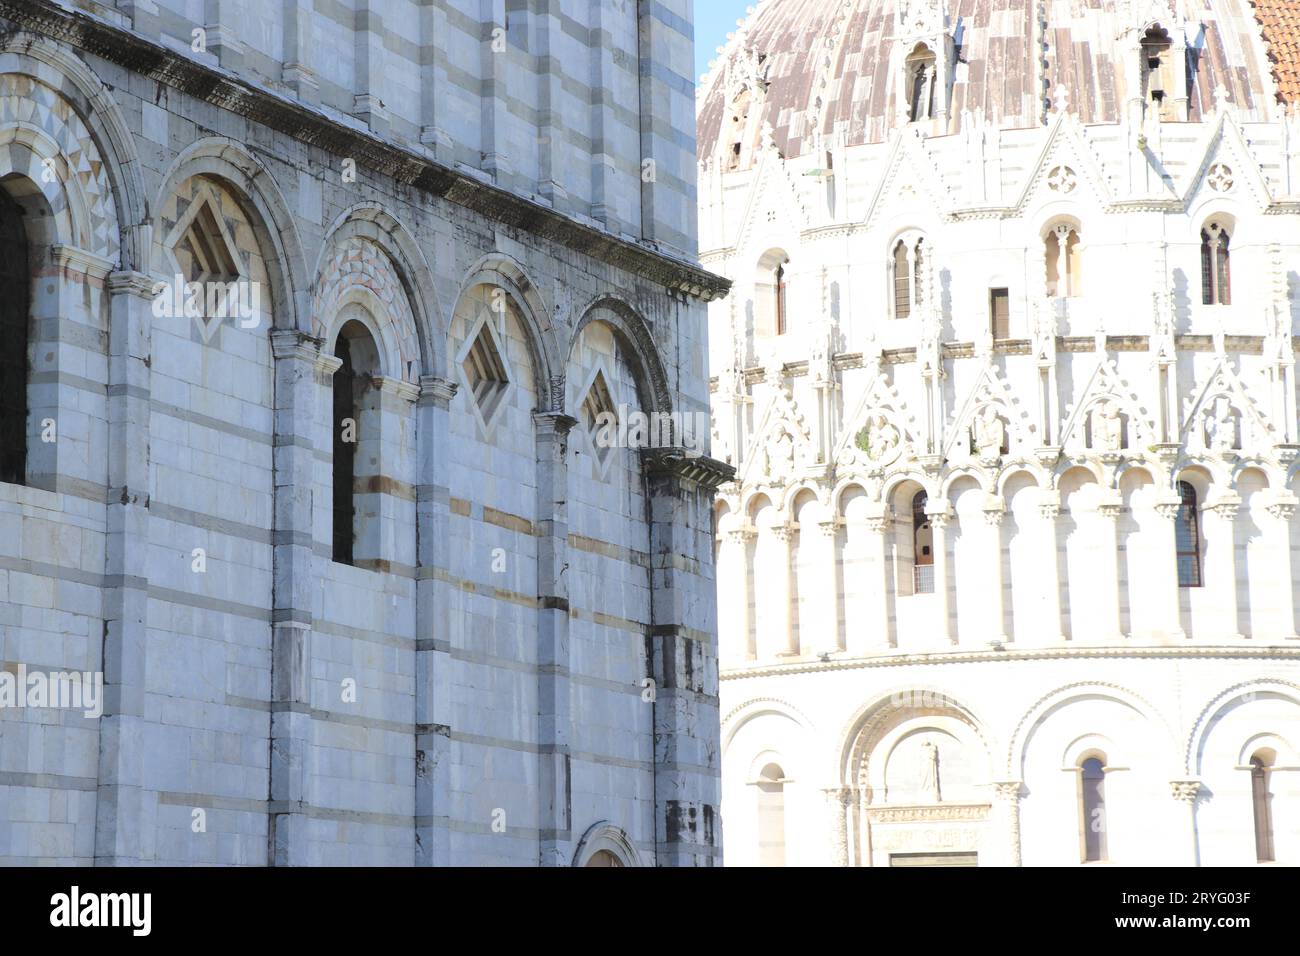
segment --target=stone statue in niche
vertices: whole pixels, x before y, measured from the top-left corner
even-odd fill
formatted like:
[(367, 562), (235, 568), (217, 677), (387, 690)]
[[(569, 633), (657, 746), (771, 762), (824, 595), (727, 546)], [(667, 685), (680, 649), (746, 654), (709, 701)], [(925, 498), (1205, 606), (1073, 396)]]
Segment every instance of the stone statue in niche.
[(1225, 452), (1240, 448), (1238, 425), (1230, 402), (1227, 396), (1220, 396), (1215, 399), (1213, 407), (1205, 413), (1205, 431), (1206, 447), (1213, 452)]
[(939, 769), (939, 749), (933, 742), (927, 740), (921, 745), (920, 770), (917, 792), (920, 799), (935, 802), (941, 802), (941, 791)]
[(870, 415), (865, 425), (856, 435), (856, 445), (870, 461), (878, 463), (893, 459), (902, 440), (899, 430), (883, 412), (878, 411)]
[(1005, 423), (999, 414), (996, 407), (990, 404), (984, 406), (976, 416), (972, 430), (973, 443), (980, 458), (990, 460), (996, 459), (1005, 453), (1007, 436)]
[(777, 479), (787, 477), (793, 472), (795, 448), (793, 435), (784, 423), (779, 423), (768, 438), (765, 447), (766, 458), (764, 471), (770, 478)]
[(1090, 448), (1095, 451), (1108, 452), (1118, 452), (1125, 446), (1124, 421), (1118, 402), (1107, 400), (1098, 403), (1094, 406), (1089, 416)]

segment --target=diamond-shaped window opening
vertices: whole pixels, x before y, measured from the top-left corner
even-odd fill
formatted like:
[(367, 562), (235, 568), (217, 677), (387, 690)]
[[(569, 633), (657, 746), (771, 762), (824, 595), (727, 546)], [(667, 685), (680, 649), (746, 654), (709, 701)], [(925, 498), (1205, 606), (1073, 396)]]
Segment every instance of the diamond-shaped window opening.
[(480, 319), (476, 329), (467, 346), (462, 349), (461, 366), (475, 406), (486, 430), (491, 428), (505, 405), (511, 382), (508, 366), (504, 358), (489, 314), (485, 314)]
[[(205, 289), (201, 300), (205, 318), (210, 318), (209, 311), (221, 315), (226, 308), (227, 285), (240, 279), (243, 273), (233, 241), (217, 210), (214, 197), (206, 191), (195, 199), (173, 231), (174, 239), (170, 245), (177, 272), (182, 273), (185, 281), (205, 284)], [(183, 250), (189, 259), (189, 268), (183, 271), (175, 253)], [(208, 287), (214, 292), (215, 310), (208, 310)]]
[(612, 420), (617, 423), (617, 410), (604, 372), (598, 368), (589, 386), (581, 410), (582, 419), (587, 430), (593, 455), (602, 470), (608, 464), (613, 446), (609, 438), (617, 436), (617, 428), (611, 433), (608, 423)]

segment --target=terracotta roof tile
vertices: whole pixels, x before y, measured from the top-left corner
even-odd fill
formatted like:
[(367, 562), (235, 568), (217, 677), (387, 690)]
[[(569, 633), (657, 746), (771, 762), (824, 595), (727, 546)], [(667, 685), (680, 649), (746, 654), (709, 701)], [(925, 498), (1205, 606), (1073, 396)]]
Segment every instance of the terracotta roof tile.
[(1255, 15), (1262, 27), (1280, 96), (1287, 104), (1300, 103), (1300, 0), (1253, 0)]

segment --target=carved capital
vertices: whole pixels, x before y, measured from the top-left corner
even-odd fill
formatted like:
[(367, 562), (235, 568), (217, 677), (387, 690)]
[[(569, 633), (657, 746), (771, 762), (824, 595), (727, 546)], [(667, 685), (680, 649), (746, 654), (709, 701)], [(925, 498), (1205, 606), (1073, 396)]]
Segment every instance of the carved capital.
[(577, 419), (565, 413), (552, 411), (543, 411), (533, 413), (533, 418), (538, 431), (543, 435), (552, 434), (564, 437), (577, 423)]
[(158, 283), (149, 275), (129, 270), (112, 272), (107, 276), (107, 286), (111, 295), (128, 295), (143, 299), (150, 300), (155, 297), (155, 287)]
[(1240, 496), (1230, 492), (1221, 496), (1214, 502), (1205, 506), (1205, 510), (1212, 512), (1221, 519), (1232, 520), (1237, 517), (1241, 502)]
[(1162, 518), (1168, 520), (1173, 520), (1177, 518), (1182, 508), (1182, 502), (1179, 497), (1162, 497), (1156, 501), (1154, 508), (1157, 515)]
[(278, 360), (293, 358), (314, 363), (317, 359), (323, 344), (323, 340), (299, 329), (273, 329), (270, 333), (273, 355)]
[(795, 529), (787, 525), (778, 525), (770, 528), (769, 531), (775, 540), (784, 544), (789, 544), (793, 539), (795, 533)]
[(422, 376), (420, 380), (420, 397), (422, 402), (429, 402), (446, 409), (459, 389), (459, 385), (455, 382), (435, 376)]
[(1268, 511), (1273, 518), (1278, 520), (1289, 521), (1294, 517), (1297, 506), (1300, 502), (1294, 494), (1287, 492), (1280, 492), (1268, 506)]
[(994, 792), (997, 797), (1002, 800), (1015, 800), (1019, 798), (1023, 784), (1021, 781), (999, 781), (993, 783)]
[(746, 545), (757, 537), (757, 531), (750, 527), (731, 530), (724, 533), (724, 538), (729, 544), (738, 545)]
[(990, 497), (985, 503), (983, 507), (983, 516), (986, 523), (991, 526), (1000, 526), (1004, 519), (1006, 514), (1006, 508), (1005, 501), (999, 498)]
[(836, 519), (832, 519), (818, 522), (818, 527), (822, 535), (827, 538), (834, 538), (838, 533), (840, 526), (840, 522)]
[(1203, 784), (1198, 780), (1176, 780), (1170, 782), (1172, 796), (1180, 802), (1191, 805), (1196, 799)]

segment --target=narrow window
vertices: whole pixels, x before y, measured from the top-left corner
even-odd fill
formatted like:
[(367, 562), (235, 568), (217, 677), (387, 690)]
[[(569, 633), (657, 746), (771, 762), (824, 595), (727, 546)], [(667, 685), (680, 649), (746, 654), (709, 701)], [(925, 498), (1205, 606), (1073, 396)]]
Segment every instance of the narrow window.
[(372, 337), (365, 324), (358, 319), (343, 320), (335, 345), (335, 356), (342, 362), (333, 377), (333, 554), (333, 561), (370, 570), (383, 570), (380, 520), (383, 483), (380, 396), (374, 378), (380, 374), (379, 356)]
[(906, 245), (901, 239), (895, 246), (893, 255), (894, 291), (894, 317), (899, 319), (906, 318), (910, 315), (911, 305), (911, 269)]
[(762, 771), (757, 782), (757, 805), (759, 844), (759, 865), (769, 867), (785, 867), (785, 778), (783, 770), (777, 764), (768, 764)]
[(25, 485), (27, 452), (29, 299), (30, 295), (29, 250), (21, 207), (0, 188), (0, 330), (4, 339), (4, 348), (0, 352), (0, 482)]
[(1078, 231), (1068, 224), (1055, 226), (1045, 239), (1046, 283), (1048, 297), (1073, 297), (1081, 294), (1082, 277), (1081, 258), (1078, 249), (1080, 238)]
[(995, 288), (990, 290), (990, 301), (989, 312), (992, 337), (996, 340), (1002, 340), (1010, 338), (1009, 318), (1009, 290), (1005, 288)]
[(1173, 85), (1174, 76), (1170, 35), (1162, 27), (1154, 26), (1145, 33), (1141, 45), (1140, 61), (1144, 99), (1153, 107), (1163, 120), (1177, 120), (1171, 107), (1175, 93)]
[(1084, 839), (1084, 862), (1098, 862), (1107, 860), (1106, 820), (1104, 769), (1104, 762), (1096, 757), (1090, 757), (1081, 764), (1082, 804)]
[(1178, 490), (1181, 501), (1176, 520), (1176, 553), (1179, 587), (1202, 587), (1201, 571), (1199, 522), (1197, 492), (1189, 482), (1178, 482)]
[(1268, 791), (1268, 768), (1261, 756), (1257, 755), (1250, 760), (1254, 831), (1255, 835), (1256, 858), (1258, 862), (1273, 862), (1275, 858), (1274, 853), (1270, 801), (1270, 795)]
[(912, 298), (917, 306), (923, 305), (924, 275), (924, 259), (925, 251), (923, 238), (918, 238), (914, 247), (913, 264), (913, 276)]
[(914, 594), (933, 594), (935, 589), (934, 573), (933, 536), (930, 521), (926, 511), (928, 500), (927, 492), (921, 491), (915, 494), (912, 500), (912, 523), (914, 567)]
[(1230, 303), (1229, 232), (1218, 223), (1211, 222), (1201, 232), (1201, 257), (1202, 267), (1203, 305), (1226, 305)]
[(910, 121), (915, 122), (934, 118), (935, 114), (936, 60), (935, 55), (923, 44), (918, 44), (908, 58), (906, 77), (907, 81), (908, 115)]
[(340, 334), (335, 355), (342, 363), (333, 374), (333, 560), (339, 564), (354, 565), (355, 519), (354, 485), (355, 479), (355, 455), (359, 418), (353, 397), (355, 374), (352, 363), (350, 343), (347, 337)]
[(775, 299), (776, 335), (783, 335), (787, 330), (787, 318), (786, 275), (783, 264), (778, 264), (775, 274)]

